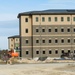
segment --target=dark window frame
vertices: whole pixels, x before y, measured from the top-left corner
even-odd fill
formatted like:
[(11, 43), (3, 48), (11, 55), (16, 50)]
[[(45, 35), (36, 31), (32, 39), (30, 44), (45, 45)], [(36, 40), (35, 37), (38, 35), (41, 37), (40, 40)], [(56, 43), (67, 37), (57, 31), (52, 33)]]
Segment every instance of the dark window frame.
[(55, 43), (58, 43), (58, 39), (55, 39)]
[(64, 50), (62, 50), (61, 53), (64, 53)]
[(36, 40), (36, 43), (39, 43), (39, 40)]
[(75, 17), (73, 17), (73, 21), (75, 21)]
[(39, 54), (39, 51), (36, 51), (36, 54)]
[(28, 29), (26, 27), (25, 32), (26, 33), (28, 33)]
[(30, 43), (29, 42), (29, 40), (25, 40), (26, 44)]
[(36, 32), (39, 32), (39, 29), (36, 29)]
[(61, 43), (64, 43), (64, 39), (61, 39)]
[(70, 17), (67, 17), (67, 21), (70, 21)]
[(71, 31), (69, 27), (67, 30), (67, 32), (70, 32)]
[(73, 30), (75, 33), (75, 28)]
[(55, 22), (59, 21), (58, 20), (56, 16), (55, 18)]
[(29, 51), (26, 51), (26, 55), (30, 54), (29, 53)]
[(52, 54), (52, 52), (53, 51), (49, 50), (49, 54)]
[(52, 43), (52, 41), (53, 40), (49, 39), (49, 43)]
[(25, 22), (28, 22), (28, 18), (25, 18)]
[(51, 29), (48, 29), (48, 32), (51, 32)]
[(46, 54), (46, 51), (43, 51), (43, 54)]
[(61, 32), (64, 32), (64, 28), (61, 28)]
[(58, 30), (59, 29), (55, 28), (55, 32), (58, 32)]
[(64, 20), (64, 17), (61, 17), (61, 22), (65, 21)]
[(55, 50), (55, 54), (58, 54), (58, 50)]
[(51, 17), (48, 17), (48, 21), (51, 22)]
[(42, 40), (42, 43), (45, 43), (45, 40)]
[(38, 22), (38, 17), (36, 17), (36, 22)]
[(45, 22), (45, 17), (42, 17), (42, 22)]
[(74, 52), (75, 54), (75, 49)]
[(45, 32), (45, 29), (42, 29), (42, 32)]
[(74, 42), (75, 44), (75, 40), (74, 38)]
[(71, 43), (71, 39), (68, 39), (67, 42), (70, 43)]
[(72, 50), (68, 50), (68, 53), (72, 52), (70, 51)]

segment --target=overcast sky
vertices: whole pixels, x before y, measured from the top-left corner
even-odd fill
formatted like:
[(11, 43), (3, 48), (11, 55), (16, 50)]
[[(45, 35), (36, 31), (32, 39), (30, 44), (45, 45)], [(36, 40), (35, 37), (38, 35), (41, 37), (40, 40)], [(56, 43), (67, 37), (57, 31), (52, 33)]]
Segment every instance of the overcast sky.
[(0, 49), (8, 49), (8, 38), (9, 36), (18, 35), (19, 33), (19, 22), (17, 17), (18, 13), (23, 12), (36, 10), (40, 10), (55, 9), (75, 9), (75, 0), (0, 0)]

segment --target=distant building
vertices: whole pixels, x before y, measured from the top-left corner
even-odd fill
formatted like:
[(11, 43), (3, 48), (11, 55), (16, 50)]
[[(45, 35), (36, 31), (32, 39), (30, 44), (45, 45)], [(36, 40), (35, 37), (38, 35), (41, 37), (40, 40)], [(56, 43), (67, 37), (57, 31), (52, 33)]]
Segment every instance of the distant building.
[[(18, 15), (19, 21), (20, 40), (20, 44), (21, 56), (24, 57), (30, 58), (31, 56), (31, 58), (34, 57), (46, 57), (44, 56), (53, 57), (60, 57), (61, 54), (65, 52), (74, 52), (75, 54), (75, 10), (46, 10), (42, 11), (35, 11), (20, 13)], [(15, 46), (11, 44), (10, 45), (9, 47), (11, 48), (15, 48)]]
[(20, 36), (18, 35), (14, 36), (12, 36), (8, 37), (8, 48), (11, 49), (16, 49), (14, 50), (19, 51), (20, 47), (19, 48), (20, 43), (20, 39), (19, 41)]

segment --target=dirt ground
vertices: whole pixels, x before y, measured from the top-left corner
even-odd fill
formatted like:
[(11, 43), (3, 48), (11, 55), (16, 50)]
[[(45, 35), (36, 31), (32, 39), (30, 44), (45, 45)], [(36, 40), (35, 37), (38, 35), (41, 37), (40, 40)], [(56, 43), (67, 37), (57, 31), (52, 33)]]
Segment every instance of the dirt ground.
[(0, 65), (0, 75), (75, 75), (75, 64), (73, 63), (51, 63), (47, 64), (18, 64), (10, 65), (4, 64), (6, 65)]

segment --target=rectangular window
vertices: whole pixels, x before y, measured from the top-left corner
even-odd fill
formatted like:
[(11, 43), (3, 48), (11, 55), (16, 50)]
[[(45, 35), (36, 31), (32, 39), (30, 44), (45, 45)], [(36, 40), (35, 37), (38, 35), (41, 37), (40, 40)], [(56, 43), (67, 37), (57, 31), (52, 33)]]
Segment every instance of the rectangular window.
[(64, 50), (62, 50), (62, 53), (64, 53)]
[(70, 50), (68, 50), (68, 53), (70, 53)]
[(36, 22), (38, 22), (38, 17), (36, 17)]
[(42, 40), (42, 43), (45, 43), (45, 40)]
[(56, 38), (55, 43), (58, 43), (58, 40)]
[(25, 29), (25, 32), (28, 33), (28, 29)]
[(28, 44), (28, 40), (26, 40), (26, 44)]
[(75, 17), (73, 17), (73, 21), (75, 21)]
[(36, 32), (39, 32), (39, 29), (36, 29)]
[(39, 43), (39, 40), (36, 40), (36, 43)]
[(51, 29), (48, 29), (48, 32), (51, 32)]
[(39, 51), (36, 51), (36, 54), (39, 54)]
[(58, 29), (55, 29), (55, 32), (58, 32)]
[(74, 52), (75, 54), (75, 49)]
[(45, 29), (42, 29), (42, 32), (45, 32)]
[(55, 17), (55, 23), (57, 21), (57, 17)]
[(64, 29), (61, 29), (61, 32), (64, 32)]
[(25, 18), (25, 22), (28, 22), (28, 18)]
[(48, 21), (50, 22), (51, 21), (51, 17), (48, 17)]
[(18, 41), (18, 39), (15, 40)]
[(45, 51), (43, 51), (43, 54), (45, 54)]
[(70, 17), (67, 17), (67, 21), (70, 21)]
[(64, 19), (65, 18), (61, 17), (61, 21), (64, 21)]
[(68, 27), (67, 32), (70, 32), (70, 28), (69, 29)]
[(74, 31), (75, 33), (75, 29), (74, 27)]
[(49, 54), (52, 54), (52, 51), (50, 49)]
[(45, 20), (44, 16), (43, 18), (42, 16), (42, 22), (46, 21)]
[(70, 43), (70, 39), (68, 39), (67, 42)]
[(74, 38), (74, 42), (75, 44), (75, 40)]
[(50, 43), (53, 41), (49, 40), (49, 44)]
[(29, 51), (26, 51), (26, 55), (30, 54), (29, 53)]
[(63, 40), (62, 38), (61, 43), (64, 43), (64, 39)]
[(13, 39), (10, 40), (13, 41)]
[(58, 54), (58, 51), (56, 49), (55, 54)]

